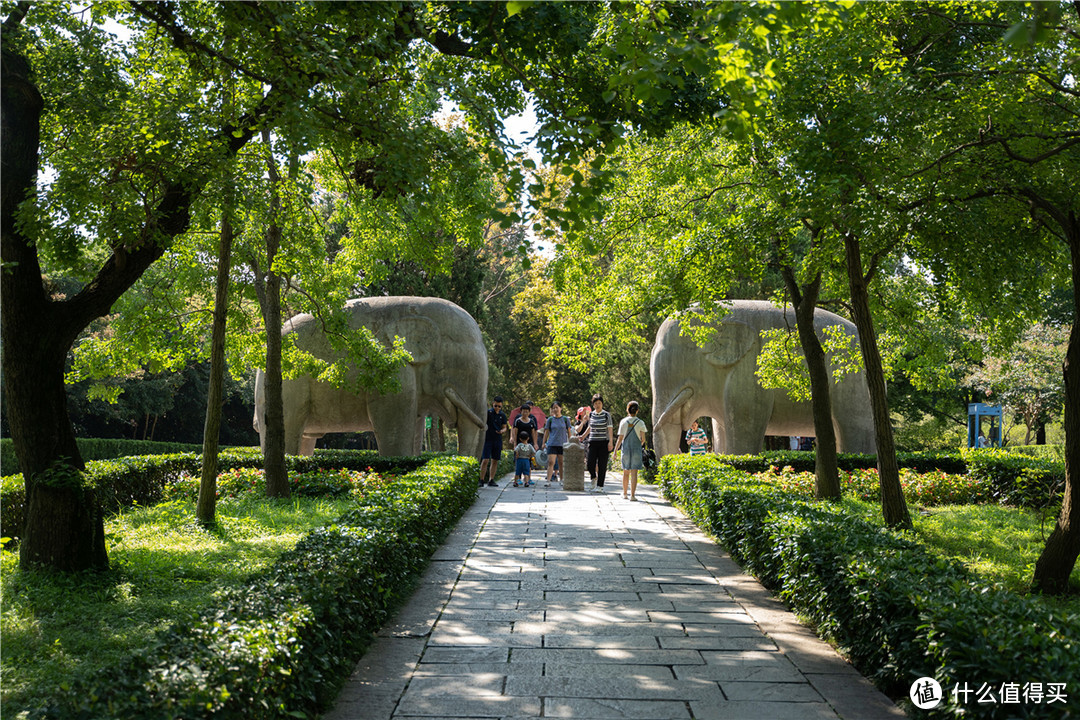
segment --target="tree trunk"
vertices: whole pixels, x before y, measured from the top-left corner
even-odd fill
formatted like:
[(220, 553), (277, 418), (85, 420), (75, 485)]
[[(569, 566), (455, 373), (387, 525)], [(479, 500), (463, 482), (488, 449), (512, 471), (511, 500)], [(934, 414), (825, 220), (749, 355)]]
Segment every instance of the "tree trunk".
[(40, 267), (32, 238), (25, 236), (16, 221), (20, 205), (35, 196), (43, 99), (30, 78), (30, 63), (4, 45), (0, 64), (0, 153), (3, 158), (3, 184), (0, 193), (0, 257), (4, 271), (0, 283), (0, 335), (3, 347), (3, 378), (7, 413), (14, 447), (24, 479), (27, 508), (20, 546), (20, 564), (24, 569), (38, 564), (71, 571), (108, 568), (102, 513), (94, 490), (83, 487), (81, 472), (85, 469), (68, 415), (63, 377), (66, 354), (78, 332), (77, 321), (62, 312), (49, 299), (42, 282)]
[[(16, 221), (20, 204), (34, 202), (43, 100), (32, 79), (28, 60), (13, 50), (7, 34), (16, 32), (27, 5), (16, 6), (4, 22), (4, 42), (0, 44), (0, 155), (3, 159), (3, 181), (0, 185), (0, 251), (3, 268), (0, 283), (0, 308), (6, 404), (14, 448), (27, 484), (27, 513), (21, 545), (21, 563), (40, 563), (65, 571), (107, 566), (102, 517), (94, 493), (57, 488), (37, 493), (40, 473), (56, 466), (77, 471), (84, 469), (67, 411), (63, 377), (66, 356), (76, 338), (92, 321), (109, 313), (114, 303), (163, 255), (168, 241), (189, 229), (192, 205), (213, 171), (203, 157), (165, 180), (156, 207), (150, 208), (144, 226), (132, 236), (158, 239), (137, 245), (118, 244), (90, 282), (72, 298), (53, 301), (44, 290), (34, 241), (23, 234)], [(230, 158), (249, 142), (257, 125), (269, 122), (270, 109), (279, 107), (268, 96), (278, 94), (271, 90), (261, 106), (262, 114), (247, 114), (242, 122), (221, 128), (214, 140)]]
[(31, 308), (10, 306), (6, 291), (9, 280), (4, 278), (4, 377), (7, 411), (15, 449), (23, 473), (26, 496), (25, 523), (20, 535), (20, 565), (25, 569), (39, 564), (63, 571), (77, 571), (108, 568), (102, 513), (95, 491), (84, 486), (82, 476), (85, 466), (80, 454), (68, 414), (63, 376), (63, 366), (71, 340), (53, 333), (39, 334), (32, 348), (18, 341), (33, 337), (33, 333), (18, 330), (23, 321), (42, 329), (49, 327), (48, 320), (33, 320), (34, 316), (47, 317), (49, 313), (27, 312)]
[(228, 290), (233, 236), (234, 232), (230, 218), (233, 201), (231, 189), (227, 187), (223, 201), (221, 227), (219, 241), (210, 365), (210, 373), (202, 452), (202, 471), (196, 513), (198, 522), (207, 527), (215, 524), (217, 488), (219, 440), (223, 399), (225, 360), (225, 340), (228, 304)]
[(1074, 212), (1070, 217), (1072, 226), (1066, 229), (1066, 237), (1070, 248), (1074, 306), (1073, 322), (1063, 368), (1065, 392), (1064, 415), (1065, 445), (1065, 487), (1062, 507), (1056, 525), (1036, 563), (1032, 586), (1043, 593), (1064, 593), (1068, 588), (1068, 579), (1080, 553), (1080, 484), (1074, 475), (1080, 466), (1080, 224)]
[(825, 353), (814, 326), (814, 315), (819, 297), (821, 276), (820, 271), (811, 283), (800, 288), (791, 267), (783, 266), (782, 273), (795, 310), (797, 330), (810, 377), (812, 410), (816, 439), (815, 462), (815, 496), (819, 499), (839, 500), (841, 496), (835, 430), (833, 425), (829, 374)]
[[(282, 360), (281, 277), (273, 271), (273, 264), (281, 244), (282, 232), (282, 206), (280, 188), (281, 180), (273, 154), (269, 130), (263, 130), (263, 140), (267, 150), (271, 198), (271, 218), (266, 231), (266, 275), (264, 292), (258, 293), (267, 337), (266, 365), (264, 393), (265, 403), (264, 432), (266, 438), (264, 456), (264, 466), (267, 497), (286, 498), (290, 496), (287, 467), (285, 461), (284, 417), (282, 389)], [(295, 165), (295, 156), (290, 162)]]
[(870, 309), (867, 285), (869, 281), (863, 272), (860, 242), (850, 234), (846, 234), (844, 239), (847, 270), (853, 310), (853, 319), (859, 333), (860, 347), (868, 386), (875, 433), (878, 471), (881, 485), (883, 517), (887, 526), (891, 528), (912, 529), (912, 523), (901, 488), (893, 433), (887, 399), (882, 360), (877, 345), (876, 334)]

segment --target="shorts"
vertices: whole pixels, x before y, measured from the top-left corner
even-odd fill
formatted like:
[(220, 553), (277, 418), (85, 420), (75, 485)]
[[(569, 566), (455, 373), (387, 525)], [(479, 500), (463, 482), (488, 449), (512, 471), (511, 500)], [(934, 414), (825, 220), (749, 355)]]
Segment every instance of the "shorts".
[(502, 439), (501, 437), (493, 440), (485, 440), (481, 459), (491, 459), (498, 461), (501, 457), (502, 445), (503, 447)]
[(515, 475), (518, 476), (529, 477), (530, 475), (531, 467), (530, 458), (516, 458), (515, 465)]
[(564, 450), (563, 446), (557, 446), (553, 445), (547, 447), (546, 451), (549, 456), (556, 455), (564, 455)]

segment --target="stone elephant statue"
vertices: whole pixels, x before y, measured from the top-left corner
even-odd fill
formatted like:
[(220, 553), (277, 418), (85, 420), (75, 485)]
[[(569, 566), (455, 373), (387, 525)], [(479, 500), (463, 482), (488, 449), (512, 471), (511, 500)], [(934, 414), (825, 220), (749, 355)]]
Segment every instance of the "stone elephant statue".
[[(681, 335), (679, 321), (668, 318), (658, 330), (650, 365), (653, 394), (653, 423), (657, 456), (678, 452), (681, 436), (696, 417), (712, 417), (715, 451), (724, 454), (760, 454), (765, 435), (794, 436), (815, 436), (811, 402), (793, 402), (783, 389), (763, 389), (756, 376), (757, 359), (762, 347), (761, 330), (794, 327), (794, 309), (784, 309), (765, 301), (737, 300), (729, 302), (730, 312), (716, 328), (716, 335), (702, 348), (691, 337)], [(868, 390), (862, 371), (830, 384), (833, 418), (839, 452), (876, 453)], [(815, 326), (819, 333), (826, 325), (840, 325), (853, 337), (858, 336), (853, 323), (820, 308), (815, 313)]]
[[(306, 376), (283, 380), (285, 453), (312, 455), (316, 440), (327, 432), (374, 432), (381, 455), (388, 456), (419, 455), (425, 416), (437, 416), (458, 430), (460, 454), (479, 456), (484, 435), (488, 369), (487, 355), (477, 323), (467, 312), (452, 302), (434, 297), (391, 297), (354, 298), (345, 305), (353, 329), (365, 326), (389, 346), (398, 335), (414, 359), (399, 371), (400, 392), (389, 394), (367, 392), (358, 395)], [(301, 314), (284, 323), (283, 336), (295, 333), (297, 346), (326, 361), (336, 357), (317, 320), (309, 314)], [(265, 407), (264, 379), (261, 370), (256, 377), (254, 426), (265, 446), (263, 414)]]

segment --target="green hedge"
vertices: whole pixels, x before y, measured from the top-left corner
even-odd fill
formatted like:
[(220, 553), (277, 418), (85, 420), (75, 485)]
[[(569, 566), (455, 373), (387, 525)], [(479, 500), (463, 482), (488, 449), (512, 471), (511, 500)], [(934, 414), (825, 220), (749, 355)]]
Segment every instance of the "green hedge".
[[(763, 472), (773, 465), (779, 467), (790, 466), (798, 472), (813, 472), (815, 467), (815, 453), (811, 451), (771, 451), (756, 455), (717, 455), (726, 464), (749, 473)], [(952, 474), (964, 474), (968, 471), (964, 456), (958, 453), (897, 453), (898, 466), (909, 468), (918, 472), (940, 471)], [(848, 471), (877, 468), (876, 455), (866, 454), (843, 453), (838, 455), (838, 468)]]
[(906, 697), (911, 684), (920, 677), (935, 677), (948, 695), (946, 703), (920, 717), (960, 718), (983, 717), (1063, 717), (1063, 705), (979, 705), (972, 700), (958, 707), (949, 693), (958, 682), (977, 690), (984, 682), (999, 688), (1003, 683), (1068, 682), (1073, 695), (1080, 672), (1080, 617), (1056, 615), (1037, 603), (985, 584), (961, 565), (935, 556), (918, 543), (857, 518), (830, 504), (795, 500), (713, 457), (668, 456), (662, 460), (659, 476), (664, 492), (728, 549), (731, 555), (846, 653), (854, 665), (892, 697)]
[(157, 719), (309, 717), (328, 706), (340, 681), (350, 672), (371, 637), (412, 586), (434, 551), (476, 497), (478, 464), (473, 458), (435, 457), (420, 468), (367, 495), (358, 507), (334, 524), (308, 534), (266, 572), (254, 578), (247, 586), (222, 593), (195, 619), (181, 620), (160, 635), (156, 643), (121, 667), (101, 668), (61, 690), (54, 706), (33, 711), (30, 718), (134, 718)]
[[(198, 476), (201, 472), (201, 453), (182, 453), (127, 457), (87, 462), (86, 481), (95, 487), (104, 511), (109, 514), (125, 507), (154, 505), (161, 501), (165, 483), (176, 479), (183, 473)], [(317, 449), (312, 457), (286, 456), (286, 464), (290, 471), (307, 472), (323, 467), (338, 467), (353, 470), (365, 470), (369, 467), (379, 472), (401, 473), (414, 470), (435, 455), (427, 454), (420, 457), (382, 458), (373, 450), (339, 450)], [(21, 475), (0, 477), (0, 537), (18, 537), (22, 531), (24, 518), (25, 486)], [(241, 467), (262, 467), (262, 456), (259, 448), (233, 448), (219, 454), (219, 471), (225, 471)]]
[[(1065, 485), (1065, 470), (1063, 461), (1036, 457), (1009, 450), (995, 449), (978, 449), (952, 453), (897, 453), (898, 466), (920, 473), (938, 471), (958, 475), (970, 475), (976, 480), (990, 488), (990, 498), (1001, 504), (1034, 507), (1045, 507), (1059, 501)], [(805, 451), (777, 451), (745, 456), (722, 455), (717, 457), (732, 468), (753, 474), (766, 471), (771, 466), (781, 467), (789, 466), (798, 472), (814, 472), (816, 454)], [(839, 454), (838, 467), (847, 471), (877, 467), (876, 456), (863, 454)]]
[(1006, 448), (1012, 452), (1042, 459), (1064, 461), (1064, 445), (1058, 444), (1056, 445), (1010, 445)]
[(1065, 485), (1065, 469), (1063, 460), (1035, 457), (1004, 449), (969, 450), (965, 454), (969, 474), (974, 478), (987, 484), (991, 489), (993, 497), (1001, 504), (1034, 507), (1044, 507), (1061, 500)]
[[(111, 459), (127, 456), (144, 455), (154, 455), (192, 452), (201, 453), (201, 445), (195, 444), (124, 439), (80, 438), (76, 441), (83, 461)], [(21, 471), (15, 453), (12, 440), (4, 437), (0, 442), (0, 471), (9, 474), (15, 474)]]

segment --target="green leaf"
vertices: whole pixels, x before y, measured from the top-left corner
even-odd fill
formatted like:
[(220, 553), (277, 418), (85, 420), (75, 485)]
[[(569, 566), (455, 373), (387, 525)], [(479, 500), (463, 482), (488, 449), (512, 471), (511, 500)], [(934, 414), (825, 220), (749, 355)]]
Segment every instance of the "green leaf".
[(520, 13), (535, 4), (534, 0), (511, 0), (507, 2), (507, 16), (512, 17)]

